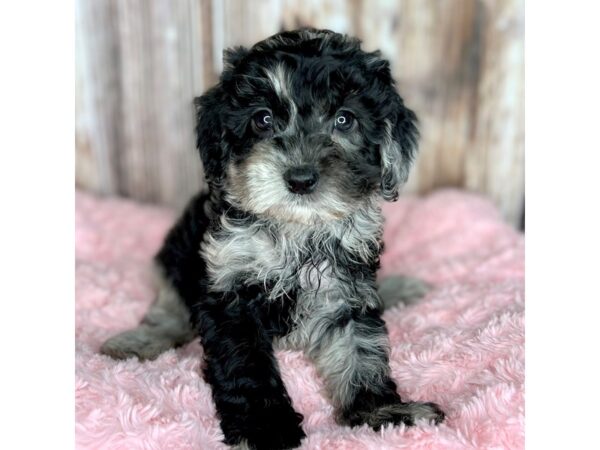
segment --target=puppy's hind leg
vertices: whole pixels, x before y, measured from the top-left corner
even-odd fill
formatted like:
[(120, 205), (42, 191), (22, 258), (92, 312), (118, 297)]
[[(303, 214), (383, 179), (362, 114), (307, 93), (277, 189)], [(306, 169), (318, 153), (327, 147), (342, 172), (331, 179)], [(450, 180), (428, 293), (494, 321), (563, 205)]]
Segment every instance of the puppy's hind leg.
[[(154, 359), (161, 353), (171, 348), (182, 345), (192, 340), (196, 335), (190, 324), (190, 315), (186, 300), (193, 303), (199, 301), (203, 296), (200, 280), (204, 278), (205, 264), (199, 253), (200, 243), (209, 224), (212, 213), (212, 206), (209, 194), (204, 191), (192, 198), (182, 215), (166, 236), (163, 246), (156, 256), (155, 261), (158, 267), (158, 294), (155, 302), (138, 327), (120, 334), (106, 341), (101, 348), (101, 352), (118, 359), (123, 359), (136, 356), (140, 359)], [(177, 284), (177, 289), (168, 279)]]
[(126, 359), (135, 356), (141, 360), (152, 360), (169, 349), (183, 345), (191, 341), (195, 336), (189, 320), (190, 315), (186, 306), (174, 289), (167, 281), (160, 277), (159, 289), (156, 300), (150, 308), (138, 327), (121, 333), (107, 340), (100, 348), (101, 353), (116, 359)]

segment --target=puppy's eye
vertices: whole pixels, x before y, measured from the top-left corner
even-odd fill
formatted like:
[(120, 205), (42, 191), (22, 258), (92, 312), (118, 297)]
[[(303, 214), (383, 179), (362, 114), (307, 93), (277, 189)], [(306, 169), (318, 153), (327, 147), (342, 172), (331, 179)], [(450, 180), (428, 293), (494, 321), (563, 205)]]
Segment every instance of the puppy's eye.
[(347, 111), (340, 111), (336, 116), (334, 125), (337, 130), (345, 132), (350, 130), (353, 126), (355, 122), (355, 117), (351, 112)]
[(273, 125), (272, 116), (270, 111), (266, 110), (262, 110), (254, 114), (253, 119), (253, 123), (256, 128), (259, 132), (263, 132), (271, 130)]

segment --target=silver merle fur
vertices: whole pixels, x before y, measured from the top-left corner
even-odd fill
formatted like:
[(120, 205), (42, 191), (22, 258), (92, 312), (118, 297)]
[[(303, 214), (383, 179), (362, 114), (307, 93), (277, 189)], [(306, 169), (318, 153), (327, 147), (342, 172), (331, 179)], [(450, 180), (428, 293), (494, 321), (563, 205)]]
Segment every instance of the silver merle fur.
[(388, 64), (377, 52), (362, 52), (359, 40), (325, 30), (305, 29), (277, 34), (248, 49), (236, 48), (225, 52), (225, 67), (218, 84), (195, 101), (197, 116), (197, 141), (209, 188), (195, 197), (169, 234), (156, 258), (160, 282), (157, 300), (138, 328), (118, 335), (104, 343), (102, 352), (117, 358), (134, 356), (150, 360), (167, 349), (188, 342), (199, 334), (204, 350), (204, 374), (211, 387), (226, 443), (264, 449), (297, 447), (304, 436), (301, 415), (295, 412), (282, 381), (274, 354), (276, 345), (303, 349), (321, 374), (339, 423), (352, 426), (366, 424), (376, 429), (388, 423), (413, 425), (419, 419), (439, 423), (445, 416), (436, 404), (402, 401), (390, 376), (387, 332), (381, 316), (384, 304), (377, 290), (376, 277), (382, 245), (382, 219), (379, 199), (394, 201), (408, 174), (418, 139), (415, 114), (404, 105), (395, 88)]

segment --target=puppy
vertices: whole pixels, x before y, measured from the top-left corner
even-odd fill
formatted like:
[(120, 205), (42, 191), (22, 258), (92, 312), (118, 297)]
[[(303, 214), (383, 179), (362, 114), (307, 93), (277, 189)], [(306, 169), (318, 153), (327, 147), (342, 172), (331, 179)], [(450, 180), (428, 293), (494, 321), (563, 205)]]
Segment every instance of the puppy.
[(161, 281), (157, 299), (139, 327), (108, 340), (100, 351), (113, 357), (151, 359), (163, 351), (200, 336), (204, 351), (204, 376), (211, 386), (226, 444), (262, 449), (297, 447), (305, 435), (301, 427), (302, 416), (295, 411), (279, 373), (274, 346), (303, 349), (316, 366), (334, 406), (338, 423), (351, 426), (366, 424), (376, 430), (388, 423), (412, 425), (420, 419), (439, 423), (445, 416), (436, 404), (402, 401), (390, 376), (387, 330), (381, 316), (383, 304), (377, 290), (376, 277), (382, 245), (382, 218), (379, 200), (396, 201), (400, 186), (406, 181), (418, 138), (415, 113), (406, 107), (395, 89), (388, 63), (376, 52), (362, 52), (359, 40), (326, 30), (305, 29), (279, 33), (249, 48), (236, 48), (224, 52), (225, 67), (218, 84), (196, 100), (197, 139), (209, 190), (195, 197), (169, 233), (156, 259)]

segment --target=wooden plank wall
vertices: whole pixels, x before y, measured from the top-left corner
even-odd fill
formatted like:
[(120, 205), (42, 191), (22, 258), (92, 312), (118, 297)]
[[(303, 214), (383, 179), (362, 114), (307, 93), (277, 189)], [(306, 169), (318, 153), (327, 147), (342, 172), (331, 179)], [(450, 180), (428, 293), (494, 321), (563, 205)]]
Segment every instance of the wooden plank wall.
[(420, 156), (405, 191), (423, 193), (442, 186), (456, 186), (490, 195), (508, 220), (518, 225), (524, 208), (524, 97), (523, 0), (118, 0), (76, 0), (76, 184), (98, 193), (117, 194), (179, 207), (200, 187), (202, 169), (194, 149), (191, 99), (214, 83), (222, 66), (221, 57), (223, 48), (234, 45), (249, 45), (278, 31), (305, 25), (327, 28), (360, 36), (367, 50), (380, 49), (389, 58), (402, 95), (421, 118), (422, 139)]

